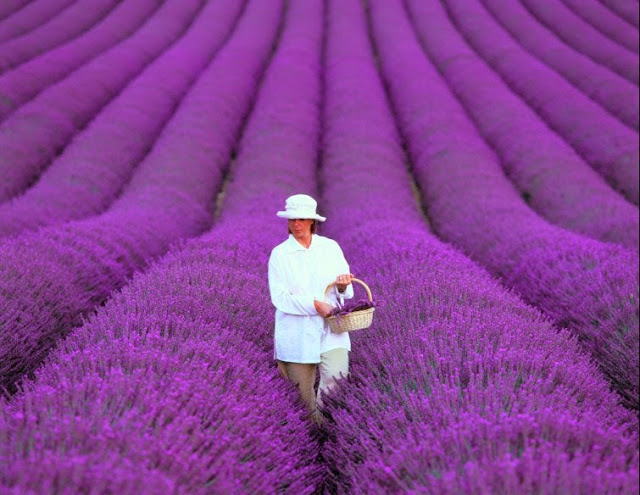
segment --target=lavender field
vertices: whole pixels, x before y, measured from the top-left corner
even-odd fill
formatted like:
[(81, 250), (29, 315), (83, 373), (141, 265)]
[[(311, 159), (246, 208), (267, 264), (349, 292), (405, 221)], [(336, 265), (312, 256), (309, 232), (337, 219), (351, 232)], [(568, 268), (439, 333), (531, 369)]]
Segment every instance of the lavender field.
[[(0, 493), (246, 494), (636, 494), (640, 488), (639, 228), (639, 4), (637, 0), (79, 0), (1, 0), (0, 5)], [(318, 232), (339, 241), (353, 273), (370, 287), (377, 307), (372, 327), (352, 333), (351, 372), (324, 402), (325, 424), (310, 424), (294, 385), (281, 377), (273, 359), (273, 310), (266, 280), (270, 250), (286, 238), (286, 225), (274, 214), (297, 192), (313, 195), (327, 220)]]

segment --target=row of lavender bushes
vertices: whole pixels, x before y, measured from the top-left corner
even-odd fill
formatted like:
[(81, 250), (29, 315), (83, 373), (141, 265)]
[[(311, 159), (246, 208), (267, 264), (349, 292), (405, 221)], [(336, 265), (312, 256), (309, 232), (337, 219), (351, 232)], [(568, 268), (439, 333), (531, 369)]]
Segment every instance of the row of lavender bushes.
[(613, 12), (628, 23), (638, 28), (640, 20), (639, 17), (639, 10), (638, 3), (629, 2), (624, 0), (599, 0)]
[(524, 5), (538, 20), (544, 24), (566, 43), (604, 66), (637, 85), (639, 81), (639, 63), (637, 54), (624, 48), (600, 33), (574, 13), (560, 1), (553, 9), (549, 9), (547, 4), (538, 0), (521, 0)]
[(6, 41), (0, 44), (0, 73), (12, 68), (48, 50), (80, 35), (91, 27), (114, 8), (119, 0), (77, 0), (47, 22), (39, 26), (32, 31)]
[(627, 199), (637, 205), (639, 201), (639, 148), (637, 132), (626, 126), (554, 71), (526, 51), (506, 33), (480, 2), (469, 2), (457, 0), (445, 0), (444, 4), (451, 19), (470, 45), (514, 91), (538, 113), (548, 125), (567, 141), (585, 160), (617, 190), (623, 193)]
[(435, 231), (441, 238), (458, 246), (530, 303), (540, 308), (560, 326), (571, 328), (594, 357), (629, 407), (638, 408), (639, 375), (638, 292), (638, 255), (631, 250), (582, 237), (547, 223), (533, 212), (505, 176), (499, 164), (499, 159), (480, 136), (463, 109), (437, 71), (428, 61), (413, 33), (401, 0), (390, 2), (381, 2), (371, 1), (372, 31), (380, 59), (380, 65), (410, 156), (414, 173)]
[(0, 4), (0, 20), (4, 20), (17, 12), (31, 0), (6, 0)]
[(15, 12), (6, 19), (1, 19), (0, 30), (0, 43), (26, 33), (49, 20), (54, 15), (58, 14), (76, 0), (53, 0), (48, 2), (32, 2), (21, 9)]
[(573, 12), (582, 18), (608, 38), (627, 48), (637, 53), (640, 51), (640, 43), (637, 29), (612, 12), (598, 0), (562, 0), (565, 5)]
[[(619, 194), (613, 191), (594, 170), (590, 168), (562, 138), (548, 128), (538, 115), (509, 88), (465, 42), (452, 24), (440, 2), (408, 2), (407, 7), (410, 11), (415, 30), (425, 52), (464, 107), (485, 139), (501, 158), (500, 162), (510, 180), (517, 186), (523, 198), (538, 213), (557, 225), (602, 241), (618, 243), (635, 250), (639, 244), (639, 221), (638, 208), (628, 202)], [(508, 7), (515, 9), (516, 3), (511, 2)], [(543, 46), (543, 38), (538, 43)]]
[[(351, 374), (325, 402), (329, 420), (322, 452), (329, 469), (328, 493), (589, 493), (634, 493), (638, 488), (638, 441), (636, 416), (619, 405), (615, 393), (569, 332), (555, 329), (549, 321), (464, 256), (429, 233), (418, 215), (408, 187), (406, 161), (367, 38), (365, 15), (358, 0), (333, 0), (329, 1), (325, 78), (325, 128), (321, 177), (324, 211), (328, 218), (325, 233), (339, 240), (355, 273), (368, 283), (379, 305), (371, 328), (352, 333)], [(395, 27), (397, 18), (379, 7), (389, 1), (370, 2), (374, 20)], [(449, 176), (458, 172), (451, 166)]]
[(124, 285), (131, 275), (168, 250), (177, 240), (198, 235), (210, 226), (212, 208), (245, 116), (249, 110), (260, 78), (271, 52), (281, 19), (282, 0), (253, 1), (241, 18), (230, 39), (200, 76), (160, 135), (151, 151), (139, 165), (123, 193), (103, 214), (80, 221), (70, 222), (11, 238), (0, 245), (0, 326), (5, 330), (0, 336), (0, 384), (11, 392), (20, 378), (35, 369), (58, 339), (65, 335), (114, 291)]
[(134, 2), (121, 2), (108, 15), (104, 17), (92, 28), (75, 39), (50, 50), (0, 75), (0, 120), (4, 120), (12, 112), (47, 87), (60, 80), (85, 63), (132, 34), (160, 5), (157, 0), (141, 0)]
[(0, 205), (0, 237), (14, 235), (46, 225), (59, 224), (69, 220), (90, 217), (103, 211), (114, 201), (143, 157), (152, 147), (163, 127), (170, 118), (189, 87), (228, 37), (244, 5), (244, 0), (236, 0), (228, 2), (208, 2), (184, 35), (155, 60), (98, 114), (51, 163), (35, 183), (24, 193)]
[[(315, 493), (321, 482), (317, 443), (294, 386), (280, 377), (272, 359), (272, 307), (267, 294), (266, 265), (271, 247), (286, 237), (286, 224), (274, 216), (289, 190), (313, 186), (317, 154), (320, 54), (322, 43), (322, 0), (307, 0), (289, 3), (284, 30), (240, 142), (232, 178), (225, 192), (219, 224), (208, 233), (176, 248), (143, 274), (139, 274), (91, 319), (61, 343), (29, 384), (0, 411), (0, 440), (9, 447), (12, 468), (0, 467), (0, 483), (6, 490), (49, 490), (54, 479), (71, 491), (89, 490), (158, 493)], [(257, 9), (265, 0), (252, 1), (247, 9)], [(264, 181), (265, 176), (283, 179)]]
[[(564, 43), (562, 39), (558, 39), (552, 30), (553, 26), (546, 26), (540, 22), (519, 2), (508, 2), (500, 0), (483, 0), (483, 4), (505, 29), (528, 51), (562, 75), (572, 84), (598, 103), (628, 126), (637, 130), (639, 125), (639, 102), (637, 81), (630, 81), (617, 74)], [(636, 61), (636, 75), (638, 56), (606, 39), (617, 48), (615, 49)], [(571, 25), (571, 20), (578, 19), (570, 11), (557, 22), (562, 25)], [(590, 36), (591, 41), (595, 36), (592, 28), (586, 24), (585, 31), (579, 36)], [(558, 14), (566, 7), (559, 1), (554, 9), (547, 9)], [(581, 32), (576, 26), (575, 31)], [(634, 72), (632, 67), (628, 72)]]
[(68, 145), (72, 138), (90, 122), (110, 100), (184, 32), (202, 7), (203, 0), (168, 0), (141, 28), (128, 38), (79, 68), (64, 79), (46, 88), (36, 97), (20, 107), (0, 124), (0, 166), (2, 170), (3, 180), (0, 184), (0, 203), (15, 196), (29, 187), (57, 154)]

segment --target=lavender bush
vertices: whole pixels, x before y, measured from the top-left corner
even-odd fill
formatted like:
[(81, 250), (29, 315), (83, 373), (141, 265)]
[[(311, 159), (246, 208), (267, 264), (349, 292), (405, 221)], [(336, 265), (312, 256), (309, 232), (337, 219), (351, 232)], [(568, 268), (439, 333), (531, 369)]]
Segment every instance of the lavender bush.
[[(145, 293), (166, 285), (138, 286), (127, 291), (66, 341), (38, 374), (38, 381), (1, 409), (0, 418), (0, 441), (4, 449), (0, 478), (2, 490), (50, 492), (60, 489), (88, 492), (209, 493), (213, 490), (229, 493), (263, 493), (278, 489), (310, 494), (318, 471), (314, 463), (316, 453), (308, 422), (297, 407), (294, 389), (280, 378), (266, 355), (229, 328), (182, 317), (176, 307), (183, 299), (145, 301)], [(205, 286), (194, 284), (191, 288), (202, 294)]]
[(582, 18), (608, 38), (637, 53), (640, 51), (640, 43), (637, 30), (627, 22), (623, 20), (612, 12), (597, 0), (562, 0), (565, 5), (573, 12)]
[(623, 193), (627, 199), (638, 206), (638, 167), (639, 157), (638, 134), (621, 123), (551, 69), (523, 50), (497, 23), (480, 3), (446, 0), (445, 4), (451, 19), (470, 45), (514, 91), (518, 94), (601, 175), (617, 190)]
[(538, 19), (547, 26), (565, 42), (625, 78), (637, 85), (639, 81), (639, 72), (640, 66), (637, 54), (629, 51), (600, 33), (574, 13), (561, 2), (552, 9), (544, 8), (549, 6), (538, 0), (522, 0), (527, 9)]
[(623, 0), (600, 0), (600, 2), (607, 6), (610, 10), (630, 24), (638, 28), (639, 26), (639, 8), (637, 3), (630, 2)]
[(2, 20), (0, 27), (0, 43), (23, 34), (46, 22), (53, 16), (59, 13), (71, 4), (75, 0), (55, 0), (47, 2), (33, 2), (16, 12), (7, 19)]
[(202, 0), (168, 0), (134, 35), (86, 64), (61, 81), (49, 87), (28, 103), (22, 106), (0, 125), (0, 164), (3, 180), (0, 184), (0, 201), (5, 201), (26, 189), (38, 176), (45, 167), (68, 143), (77, 132), (85, 127), (92, 118), (147, 65), (183, 33), (202, 5)]
[(409, 0), (406, 4), (423, 49), (467, 111), (486, 140), (500, 156), (500, 162), (510, 180), (517, 186), (526, 202), (548, 220), (567, 229), (604, 241), (617, 243), (634, 249), (638, 249), (638, 209), (612, 190), (575, 152), (567, 143), (549, 129), (531, 109), (511, 91), (497, 75), (469, 48), (450, 22), (442, 6), (436, 2), (419, 2)]
[(277, 32), (282, 6), (281, 0), (252, 2), (251, 7), (242, 17), (232, 37), (202, 74), (135, 173), (121, 196), (100, 216), (43, 229), (10, 239), (0, 245), (0, 257), (4, 262), (0, 267), (0, 327), (6, 330), (0, 335), (0, 383), (11, 391), (22, 376), (33, 371), (56, 341), (81, 322), (81, 318), (107, 299), (112, 291), (121, 287), (134, 271), (143, 269), (150, 261), (166, 252), (173, 242), (202, 233), (211, 223), (211, 210), (244, 117), (247, 113)]
[[(556, 24), (564, 26), (577, 22), (586, 29), (593, 29), (583, 21), (575, 19), (575, 15), (562, 5), (555, 6), (551, 15), (558, 15), (557, 22), (546, 27), (540, 22), (519, 2), (506, 2), (499, 0), (483, 0), (484, 5), (501, 24), (526, 49), (563, 76), (573, 85), (578, 88), (627, 125), (637, 130), (639, 125), (638, 94), (637, 81), (631, 82), (592, 60), (588, 57), (566, 45), (562, 40), (557, 38), (553, 28)], [(615, 50), (624, 54), (637, 63), (637, 54), (632, 54), (607, 39), (609, 43), (615, 45)], [(582, 33), (576, 27), (573, 32), (580, 33), (577, 37), (581, 38), (591, 33)], [(564, 15), (560, 15), (563, 8), (568, 11)], [(595, 37), (589, 36), (590, 41)], [(598, 41), (593, 42), (599, 46)], [(613, 58), (609, 54), (607, 58)]]
[(132, 34), (159, 6), (157, 0), (143, 0), (134, 2), (123, 2), (116, 6), (110, 14), (104, 17), (92, 28), (75, 39), (56, 48), (49, 50), (11, 70), (0, 75), (0, 121), (20, 106), (44, 89), (68, 75), (72, 71), (110, 47)]
[[(539, 307), (559, 325), (568, 327), (579, 336), (584, 346), (595, 358), (629, 407), (638, 409), (638, 255), (632, 251), (579, 236), (550, 225), (532, 212), (503, 174), (497, 158), (480, 137), (463, 110), (437, 72), (427, 61), (419, 46), (400, 2), (377, 2), (372, 2), (372, 30), (381, 62), (381, 70), (389, 87), (390, 96), (399, 120), (399, 125), (406, 139), (416, 179), (424, 195), (424, 201), (434, 228), (440, 237), (461, 247), (470, 256), (486, 267), (509, 287), (518, 291), (526, 301)], [(488, 197), (483, 191), (492, 191)]]
[(0, 4), (0, 20), (4, 20), (12, 15), (17, 12), (29, 2), (29, 0), (6, 0)]
[(135, 167), (152, 147), (163, 126), (169, 119), (191, 84), (226, 40), (244, 5), (244, 0), (227, 2), (211, 2), (206, 5), (186, 33), (152, 63), (97, 115), (93, 120), (49, 166), (36, 183), (22, 195), (0, 205), (0, 237), (13, 235), (45, 225), (57, 224), (98, 214), (112, 203), (130, 178)]
[[(405, 160), (367, 40), (365, 15), (358, 1), (333, 0), (329, 4), (325, 75), (325, 127), (321, 173), (327, 232), (338, 238), (350, 259), (357, 260), (353, 268), (387, 304), (376, 314), (372, 328), (352, 333), (352, 377), (325, 399), (330, 419), (322, 455), (329, 468), (329, 493), (583, 493), (596, 487), (600, 493), (633, 493), (638, 486), (637, 419), (618, 405), (608, 385), (568, 332), (555, 330), (548, 321), (469, 260), (428, 233), (407, 188)], [(389, 2), (370, 3), (373, 20), (385, 19), (387, 27), (397, 20), (379, 8)]]
[(91, 28), (98, 20), (109, 12), (117, 4), (119, 0), (78, 0), (47, 22), (39, 26), (34, 30), (4, 42), (0, 46), (0, 73), (16, 66), (53, 47), (65, 42)]

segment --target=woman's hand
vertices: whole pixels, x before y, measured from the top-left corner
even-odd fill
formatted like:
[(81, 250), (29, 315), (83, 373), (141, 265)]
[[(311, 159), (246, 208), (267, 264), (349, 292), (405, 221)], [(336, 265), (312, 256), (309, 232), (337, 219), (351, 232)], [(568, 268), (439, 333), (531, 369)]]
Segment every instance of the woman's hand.
[(355, 278), (355, 275), (350, 273), (351, 274), (348, 274), (338, 275), (334, 283), (336, 285), (337, 289), (340, 293), (345, 291), (347, 286), (350, 284), (352, 279)]
[(316, 300), (314, 300), (314, 304), (315, 308), (319, 315), (325, 318), (329, 316), (333, 310), (333, 306), (329, 304), (322, 301)]

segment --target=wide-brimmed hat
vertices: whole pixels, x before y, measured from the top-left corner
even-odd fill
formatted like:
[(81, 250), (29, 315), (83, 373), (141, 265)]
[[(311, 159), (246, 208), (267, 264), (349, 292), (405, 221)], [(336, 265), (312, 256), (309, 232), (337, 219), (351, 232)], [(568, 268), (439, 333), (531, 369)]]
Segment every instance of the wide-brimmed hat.
[(282, 218), (291, 219), (313, 219), (322, 222), (326, 221), (326, 217), (321, 216), (316, 213), (317, 203), (311, 196), (304, 194), (296, 194), (286, 199), (285, 206), (285, 211), (278, 211), (277, 216)]

